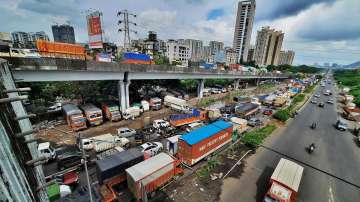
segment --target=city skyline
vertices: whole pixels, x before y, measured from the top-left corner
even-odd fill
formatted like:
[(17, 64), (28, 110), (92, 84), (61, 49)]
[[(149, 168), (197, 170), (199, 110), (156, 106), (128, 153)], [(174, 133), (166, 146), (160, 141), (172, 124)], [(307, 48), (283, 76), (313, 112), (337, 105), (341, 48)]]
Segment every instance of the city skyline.
[[(135, 38), (144, 38), (149, 30), (157, 31), (160, 39), (185, 38), (202, 40), (205, 45), (210, 41), (223, 41), (226, 47), (232, 45), (237, 6), (238, 1), (230, 1), (222, 2), (214, 1), (188, 0), (176, 2), (171, 2), (163, 0), (156, 0), (151, 6), (145, 3), (133, 4), (129, 1), (125, 1), (120, 5), (114, 1), (109, 1), (106, 5), (100, 2), (86, 1), (66, 0), (62, 2), (54, 1), (45, 2), (32, 0), (20, 1), (12, 1), (6, 0), (0, 7), (1, 19), (12, 19), (10, 23), (5, 23), (1, 31), (9, 32), (20, 31), (29, 32), (44, 31), (51, 37), (51, 25), (55, 23), (63, 24), (69, 21), (75, 30), (76, 41), (87, 42), (85, 11), (90, 8), (96, 8), (104, 13), (104, 19), (105, 38), (122, 45), (122, 34), (117, 33), (116, 18), (116, 11), (126, 8), (137, 14), (136, 22), (138, 23), (137, 29), (139, 33)], [(283, 45), (283, 49), (295, 50), (296, 54), (294, 64), (309, 64), (326, 62), (344, 64), (348, 64), (359, 60), (358, 56), (360, 51), (357, 47), (360, 45), (360, 25), (351, 22), (360, 15), (356, 10), (360, 6), (360, 2), (352, 0), (343, 1), (327, 0), (308, 1), (304, 0), (295, 2), (277, 3), (268, 4), (263, 0), (256, 0), (257, 5), (251, 43), (255, 45), (256, 32), (263, 26), (269, 25), (271, 27), (284, 32), (286, 36)]]

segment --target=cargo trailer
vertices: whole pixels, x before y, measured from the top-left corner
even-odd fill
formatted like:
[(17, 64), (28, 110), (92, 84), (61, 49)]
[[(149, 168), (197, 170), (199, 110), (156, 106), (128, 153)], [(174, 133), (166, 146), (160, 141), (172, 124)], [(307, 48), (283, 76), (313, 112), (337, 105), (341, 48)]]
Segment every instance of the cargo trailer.
[(80, 108), (84, 113), (87, 119), (90, 126), (94, 126), (99, 125), (103, 122), (102, 112), (101, 109), (100, 109), (96, 107), (92, 104), (83, 104), (85, 105), (81, 105)]
[(86, 118), (84, 116), (82, 112), (76, 105), (72, 104), (66, 104), (64, 105), (63, 106), (63, 110), (65, 119), (72, 130), (76, 131), (87, 128), (86, 122)]
[(231, 141), (232, 131), (233, 133), (233, 127), (231, 123), (227, 122), (221, 120), (200, 128), (192, 131), (184, 135), (179, 138), (178, 149), (178, 155), (180, 160), (184, 163), (190, 166), (195, 164), (204, 158), (210, 155), (217, 150)]
[(191, 114), (178, 114), (170, 115), (169, 120), (170, 118), (170, 124), (175, 127), (184, 125), (199, 121), (205, 120), (206, 118), (206, 113), (202, 111), (196, 110), (198, 109), (193, 109)]
[(176, 174), (182, 173), (182, 169), (178, 167), (180, 162), (175, 159), (169, 155), (165, 153), (161, 153), (157, 155), (126, 169), (127, 177), (127, 181), (128, 187), (137, 200), (141, 199), (148, 194), (156, 190), (171, 180)]

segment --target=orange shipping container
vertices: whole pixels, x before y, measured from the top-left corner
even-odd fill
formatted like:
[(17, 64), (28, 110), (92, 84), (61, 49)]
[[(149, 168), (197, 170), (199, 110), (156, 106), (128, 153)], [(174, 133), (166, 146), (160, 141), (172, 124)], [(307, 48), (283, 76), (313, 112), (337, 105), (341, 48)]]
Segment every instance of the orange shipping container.
[(81, 45), (71, 44), (55, 42), (51, 42), (42, 40), (39, 40), (35, 43), (37, 43), (37, 48), (39, 52), (48, 53), (68, 54), (73, 55), (80, 55), (85, 56), (85, 48)]

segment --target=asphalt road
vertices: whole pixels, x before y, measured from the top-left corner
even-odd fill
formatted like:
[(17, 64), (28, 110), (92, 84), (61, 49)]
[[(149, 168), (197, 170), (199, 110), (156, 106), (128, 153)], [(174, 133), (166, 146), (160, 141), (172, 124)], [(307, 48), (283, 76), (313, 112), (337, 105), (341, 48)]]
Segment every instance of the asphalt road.
[[(349, 132), (340, 132), (334, 128), (334, 124), (339, 116), (336, 111), (336, 105), (326, 104), (323, 109), (314, 104), (308, 103), (299, 114), (288, 126), (272, 136), (265, 141), (264, 146), (269, 148), (259, 148), (256, 154), (246, 160), (244, 172), (239, 179), (230, 178), (225, 180), (222, 188), (221, 201), (261, 201), (266, 192), (266, 186), (270, 177), (278, 162), (282, 157), (298, 161), (305, 168), (303, 177), (300, 186), (297, 201), (316, 202), (324, 201), (329, 202), (342, 201), (360, 201), (360, 189), (348, 183), (341, 180), (342, 179), (356, 185), (360, 186), (360, 149), (354, 141), (355, 137)], [(306, 147), (313, 142), (317, 146), (315, 152), (311, 155), (306, 152)], [(319, 87), (318, 92), (322, 96), (316, 100), (325, 102), (331, 97), (325, 96), (321, 92), (324, 88)], [(317, 128), (314, 130), (309, 127), (313, 121), (317, 121)], [(334, 92), (333, 86), (327, 84), (326, 89), (330, 89)]]

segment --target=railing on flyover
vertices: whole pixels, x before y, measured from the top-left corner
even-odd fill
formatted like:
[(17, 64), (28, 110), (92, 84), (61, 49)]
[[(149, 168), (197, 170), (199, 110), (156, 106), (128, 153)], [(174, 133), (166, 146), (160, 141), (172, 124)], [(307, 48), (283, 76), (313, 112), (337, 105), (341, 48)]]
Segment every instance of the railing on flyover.
[(230, 74), (242, 76), (249, 76), (272, 77), (288, 77), (285, 74), (267, 73), (262, 72), (260, 73), (239, 71), (233, 71), (214, 69), (206, 69), (198, 67), (182, 67), (167, 65), (156, 65), (134, 64), (124, 64), (117, 62), (102, 62), (70, 59), (58, 58), (13, 58), (6, 58), (15, 70), (53, 70), (86, 71), (98, 71), (131, 72), (148, 72), (171, 73), (191, 73), (214, 74)]

